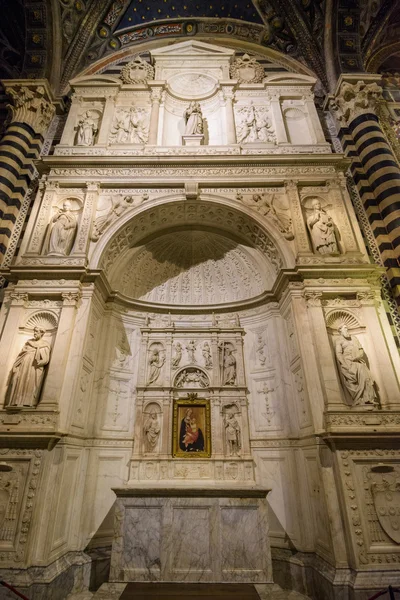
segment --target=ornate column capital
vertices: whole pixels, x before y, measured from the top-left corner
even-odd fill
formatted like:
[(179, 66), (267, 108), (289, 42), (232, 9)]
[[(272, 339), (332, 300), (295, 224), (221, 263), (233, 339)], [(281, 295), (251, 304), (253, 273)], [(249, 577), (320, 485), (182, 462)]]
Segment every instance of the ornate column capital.
[(17, 122), (25, 123), (31, 126), (35, 132), (43, 135), (46, 132), (55, 112), (54, 99), (46, 80), (22, 80), (2, 80), (2, 85), (13, 103), (7, 104), (10, 114), (10, 123)]
[(383, 99), (382, 94), (382, 88), (377, 83), (378, 77), (374, 75), (362, 74), (352, 76), (340, 77), (337, 90), (334, 97), (330, 98), (330, 105), (339, 122), (347, 127), (355, 118), (363, 114), (374, 112), (377, 105)]

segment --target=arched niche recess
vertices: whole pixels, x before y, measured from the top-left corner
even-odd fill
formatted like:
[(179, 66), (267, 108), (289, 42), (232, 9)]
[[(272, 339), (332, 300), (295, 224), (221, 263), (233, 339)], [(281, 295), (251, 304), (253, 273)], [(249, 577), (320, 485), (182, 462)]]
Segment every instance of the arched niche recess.
[(107, 239), (102, 239), (101, 247), (95, 249), (92, 259), (93, 268), (102, 268), (113, 290), (130, 299), (160, 304), (202, 306), (245, 301), (258, 296), (272, 288), (281, 269), (293, 266), (293, 256), (286, 240), (279, 238), (279, 245), (270, 232), (255, 218), (246, 213), (216, 202), (197, 200), (189, 201), (175, 200), (130, 215), (125, 223), (107, 232)]

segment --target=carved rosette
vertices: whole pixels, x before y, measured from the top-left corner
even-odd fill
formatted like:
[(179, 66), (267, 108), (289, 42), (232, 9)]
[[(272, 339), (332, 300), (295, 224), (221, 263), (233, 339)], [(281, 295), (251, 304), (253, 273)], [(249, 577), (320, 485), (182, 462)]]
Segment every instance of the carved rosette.
[(55, 112), (55, 107), (48, 99), (46, 92), (45, 87), (41, 85), (28, 87), (18, 84), (12, 87), (6, 86), (6, 93), (12, 100), (12, 104), (7, 104), (10, 114), (10, 123), (17, 122), (25, 123), (29, 125), (38, 133), (43, 135), (46, 132)]
[(140, 83), (145, 83), (149, 80), (153, 80), (155, 72), (153, 67), (146, 61), (139, 56), (138, 55), (135, 59), (125, 65), (121, 70), (121, 78), (123, 82), (128, 84), (133, 83), (135, 84)]
[(261, 83), (265, 76), (264, 69), (260, 63), (253, 57), (251, 57), (247, 54), (244, 54), (243, 57), (237, 58), (230, 67), (230, 74), (232, 79), (236, 79), (240, 83)]

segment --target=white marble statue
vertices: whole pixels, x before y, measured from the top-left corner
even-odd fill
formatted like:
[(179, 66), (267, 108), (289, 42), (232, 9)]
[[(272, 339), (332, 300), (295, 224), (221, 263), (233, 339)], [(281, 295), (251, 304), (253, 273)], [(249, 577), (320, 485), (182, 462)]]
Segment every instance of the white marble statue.
[(315, 252), (322, 254), (330, 254), (339, 253), (338, 241), (339, 233), (333, 220), (322, 207), (319, 199), (315, 198), (312, 202), (312, 212), (307, 219), (307, 224), (310, 234), (313, 246)]
[(364, 351), (358, 339), (350, 334), (346, 325), (342, 324), (338, 329), (340, 336), (336, 341), (335, 348), (335, 353), (339, 370), (343, 383), (351, 398), (354, 406), (360, 405), (373, 406), (379, 404), (376, 394), (374, 384), (374, 379), (367, 365), (367, 359)]
[(66, 200), (63, 204), (62, 208), (57, 210), (50, 223), (44, 246), (44, 253), (48, 255), (64, 256), (69, 254), (71, 252), (74, 242), (77, 230), (77, 211), (73, 211), (71, 208), (72, 206), (70, 201)]
[(182, 343), (178, 342), (174, 345), (174, 354), (172, 358), (172, 364), (173, 368), (177, 368), (181, 362), (183, 349), (181, 344)]
[(100, 237), (103, 232), (111, 223), (122, 215), (127, 209), (132, 207), (134, 203), (134, 196), (125, 196), (123, 197), (117, 197), (116, 199), (112, 199), (110, 208), (106, 215), (101, 216), (96, 219), (94, 223), (93, 230), (91, 237), (92, 241), (97, 241)]
[(97, 132), (97, 126), (98, 122), (91, 114), (88, 110), (81, 118), (78, 124), (77, 145), (82, 146), (90, 146), (94, 145), (95, 139)]
[(222, 385), (235, 385), (236, 381), (236, 360), (233, 354), (233, 350), (227, 344), (221, 343), (219, 347), (220, 351), (221, 369), (222, 379)]
[(202, 111), (199, 103), (195, 101), (191, 101), (189, 106), (184, 113), (185, 122), (186, 124), (185, 131), (184, 135), (199, 135), (203, 134), (204, 129)]
[(189, 368), (182, 371), (178, 376), (175, 383), (175, 387), (200, 387), (205, 388), (209, 386), (209, 382), (207, 377), (205, 373), (198, 369)]
[(27, 341), (19, 353), (14, 363), (10, 374), (6, 398), (8, 407), (34, 407), (38, 404), (45, 368), (50, 359), (50, 343), (42, 338), (46, 332), (44, 328), (35, 327), (33, 333), (33, 338)]
[(236, 418), (234, 410), (230, 410), (227, 414), (225, 418), (225, 428), (227, 447), (230, 456), (234, 455), (238, 456), (241, 448), (241, 437), (240, 426)]
[(188, 357), (188, 362), (192, 364), (196, 363), (195, 350), (196, 352), (196, 344), (194, 340), (191, 340), (186, 347), (186, 349)]
[(145, 445), (145, 452), (154, 452), (156, 449), (160, 432), (160, 426), (157, 413), (153, 408), (144, 423)]
[(155, 382), (159, 379), (161, 372), (163, 366), (165, 362), (165, 357), (163, 349), (155, 348), (157, 349), (152, 350), (149, 361), (149, 374), (148, 385)]
[(203, 343), (202, 353), (204, 360), (204, 365), (207, 369), (212, 367), (212, 358), (210, 346), (208, 342), (207, 341)]

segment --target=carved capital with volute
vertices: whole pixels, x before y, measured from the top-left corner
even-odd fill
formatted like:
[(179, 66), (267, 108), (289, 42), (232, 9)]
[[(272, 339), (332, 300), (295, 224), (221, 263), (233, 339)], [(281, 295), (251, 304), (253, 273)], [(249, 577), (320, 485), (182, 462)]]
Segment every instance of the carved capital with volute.
[(11, 100), (11, 103), (7, 105), (10, 115), (10, 123), (18, 122), (30, 125), (36, 133), (44, 135), (47, 130), (55, 112), (55, 107), (53, 103), (53, 98), (46, 80), (3, 80), (2, 83), (8, 96)]
[(382, 100), (382, 88), (375, 82), (368, 82), (362, 80), (355, 82), (343, 81), (335, 97), (331, 102), (331, 106), (339, 122), (345, 125), (350, 124), (354, 119), (362, 114), (375, 112), (376, 104)]

